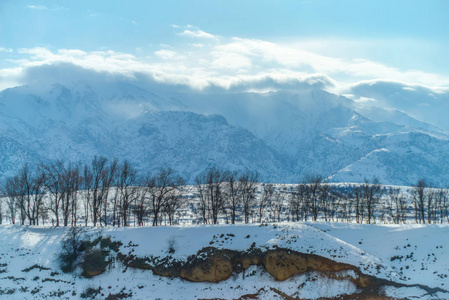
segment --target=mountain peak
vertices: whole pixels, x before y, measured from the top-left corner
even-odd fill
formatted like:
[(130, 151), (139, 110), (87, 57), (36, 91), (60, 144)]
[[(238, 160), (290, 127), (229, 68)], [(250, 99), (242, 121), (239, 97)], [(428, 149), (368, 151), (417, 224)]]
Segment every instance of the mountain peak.
[[(154, 170), (162, 166), (171, 166), (190, 181), (212, 163), (230, 169), (248, 169), (260, 172), (262, 180), (277, 182), (296, 182), (306, 174), (318, 174), (336, 181), (358, 182), (365, 177), (378, 176), (384, 184), (412, 184), (419, 174), (425, 174), (432, 183), (441, 184), (449, 165), (445, 157), (449, 151), (449, 135), (430, 126), (426, 126), (403, 113), (374, 108), (364, 109), (349, 99), (320, 90), (307, 90), (295, 92), (250, 93), (226, 94), (178, 93), (174, 92), (158, 94), (127, 82), (104, 82), (100, 83), (80, 81), (69, 84), (56, 83), (45, 86), (24, 86), (6, 90), (0, 93), (1, 116), (0, 121), (0, 145), (9, 159), (2, 175), (7, 176), (25, 156), (29, 163), (53, 159), (88, 160), (95, 155), (126, 159), (142, 170)], [(15, 146), (10, 148), (12, 140)]]

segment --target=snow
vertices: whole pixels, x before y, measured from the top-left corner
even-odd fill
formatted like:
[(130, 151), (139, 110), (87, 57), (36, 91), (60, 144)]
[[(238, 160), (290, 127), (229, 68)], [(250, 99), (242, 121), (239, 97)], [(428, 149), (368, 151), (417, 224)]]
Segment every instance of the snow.
[[(88, 228), (85, 234), (93, 239), (99, 235), (124, 242), (119, 251), (142, 257), (150, 255), (163, 257), (167, 255), (170, 241), (174, 241), (174, 258), (184, 260), (204, 247), (212, 246), (221, 249), (246, 250), (254, 243), (261, 248), (283, 247), (305, 253), (311, 253), (360, 267), (363, 273), (409, 285), (419, 284), (434, 288), (449, 289), (449, 240), (444, 238), (449, 235), (449, 225), (367, 225), (336, 223), (312, 222), (306, 223), (284, 223), (265, 225), (235, 225), (117, 228)], [(215, 298), (234, 299), (246, 294), (258, 294), (260, 299), (275, 299), (280, 296), (273, 289), (280, 291), (288, 295), (304, 298), (335, 297), (342, 294), (351, 294), (357, 292), (356, 286), (347, 279), (338, 280), (326, 277), (318, 272), (308, 272), (293, 277), (285, 281), (277, 281), (260, 266), (252, 266), (241, 274), (234, 274), (227, 280), (217, 283), (193, 283), (177, 278), (160, 277), (149, 271), (126, 268), (118, 261), (109, 266), (106, 272), (91, 279), (80, 277), (81, 270), (77, 269), (73, 274), (63, 274), (58, 266), (57, 257), (60, 251), (60, 243), (68, 229), (63, 228), (2, 225), (0, 229), (0, 290), (13, 294), (0, 294), (0, 298), (16, 299), (55, 298), (78, 299), (87, 288), (102, 288), (99, 299), (118, 292), (132, 293), (132, 299), (178, 299)], [(418, 286), (396, 288), (389, 286), (384, 290), (390, 297), (428, 299), (430, 295)], [(338, 274), (338, 278), (356, 277), (353, 271), (343, 271)], [(440, 291), (438, 297), (449, 298), (449, 292)], [(43, 268), (24, 271), (37, 264)]]
[(262, 180), (268, 182), (289, 183), (298, 182), (307, 174), (319, 174), (336, 182), (359, 182), (365, 176), (378, 176), (382, 184), (411, 185), (423, 176), (435, 186), (443, 186), (449, 166), (446, 157), (449, 150), (449, 133), (418, 121), (400, 112), (390, 112), (374, 107), (363, 110), (354, 101), (319, 90), (300, 90), (293, 92), (249, 93), (229, 94), (183, 93), (154, 88), (158, 93), (124, 82), (104, 82), (96, 81), (19, 87), (2, 91), (0, 97), (0, 171), (2, 177), (12, 175), (23, 164), (58, 159), (87, 162), (95, 155), (102, 155), (111, 159), (118, 158), (129, 161), (145, 172), (153, 171), (163, 166), (171, 166), (189, 182), (193, 183), (195, 176), (206, 168), (215, 164), (225, 168), (242, 170), (247, 169), (258, 171)]

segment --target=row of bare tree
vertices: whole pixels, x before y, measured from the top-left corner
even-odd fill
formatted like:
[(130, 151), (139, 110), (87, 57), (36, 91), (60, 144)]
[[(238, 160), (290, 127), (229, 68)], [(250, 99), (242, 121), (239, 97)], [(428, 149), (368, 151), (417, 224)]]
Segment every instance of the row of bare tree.
[(393, 223), (399, 224), (413, 221), (413, 213), (415, 223), (436, 223), (449, 222), (449, 208), (448, 193), (446, 189), (436, 189), (429, 187), (425, 180), (420, 180), (409, 190), (402, 190), (398, 187), (382, 186), (376, 177), (371, 180), (365, 179), (362, 184), (342, 185), (333, 185), (326, 183), (322, 176), (306, 176), (302, 183), (293, 185), (276, 185), (268, 183), (258, 184), (258, 177), (256, 173), (248, 172), (241, 173), (224, 171), (214, 167), (207, 170), (196, 178), (196, 188), (199, 200), (198, 215), (202, 223), (209, 224), (215, 224), (219, 222), (220, 218), (234, 224), (238, 217), (240, 221), (246, 223), (250, 222), (279, 221), (283, 219), (295, 221), (316, 221), (320, 219), (327, 221), (340, 221), (372, 224), (372, 222)]
[(237, 215), (242, 212), (245, 224), (249, 222), (255, 199), (256, 199), (256, 191), (258, 184), (258, 174), (254, 172), (249, 172), (240, 173), (236, 171), (224, 171), (216, 167), (211, 167), (195, 178), (197, 192), (198, 194), (201, 219), (203, 223), (218, 224), (219, 215), (224, 214), (230, 217), (231, 223), (235, 224)]
[(449, 221), (448, 209), (449, 203), (448, 194), (447, 190), (441, 188), (437, 189), (433, 188), (429, 185), (425, 179), (420, 179), (414, 187), (412, 191), (413, 204), (414, 212), (414, 218), (416, 223), (438, 223), (442, 223), (445, 218)]
[[(139, 176), (135, 168), (128, 161), (120, 162), (116, 160), (110, 161), (103, 157), (96, 157), (87, 165), (59, 162), (41, 163), (33, 172), (27, 164), (14, 176), (7, 178), (1, 187), (2, 195), (2, 201), (6, 201), (6, 207), (9, 218), (14, 225), (18, 218), (21, 224), (39, 225), (40, 220), (42, 224), (51, 219), (54, 226), (73, 226), (80, 223), (79, 217), (86, 226), (89, 224), (105, 226), (128, 226), (130, 222), (130, 215), (134, 217), (139, 226), (144, 224), (144, 219), (151, 213), (154, 225), (158, 225), (161, 214), (167, 214), (172, 221), (180, 199), (181, 187), (186, 183), (171, 169), (162, 168), (154, 174), (150, 174), (145, 177)], [(0, 202), (0, 225), (3, 219), (3, 213)]]
[[(88, 164), (56, 162), (42, 163), (32, 171), (27, 164), (14, 176), (6, 179), (1, 188), (6, 213), (13, 224), (18, 219), (21, 224), (40, 225), (52, 220), (52, 225), (73, 226), (79, 224), (99, 226), (127, 226), (131, 224), (142, 226), (149, 223), (155, 226), (165, 223), (173, 224), (179, 221), (181, 208), (186, 208), (188, 204), (200, 223), (207, 224), (216, 224), (223, 221), (233, 223), (239, 222), (243, 223), (287, 220), (298, 221), (320, 220), (365, 223), (379, 222), (390, 223), (402, 223), (413, 221), (417, 223), (433, 223), (449, 221), (448, 190), (430, 188), (425, 180), (419, 180), (411, 190), (406, 192), (396, 187), (382, 186), (376, 178), (352, 185), (330, 185), (320, 176), (306, 176), (302, 183), (291, 185), (277, 185), (269, 183), (259, 183), (258, 174), (250, 171), (240, 172), (223, 170), (217, 167), (209, 168), (196, 177), (194, 186), (185, 186), (184, 180), (170, 168), (163, 168), (154, 173), (143, 176), (139, 175), (135, 167), (128, 162), (110, 161), (103, 157), (96, 157)], [(0, 201), (0, 225), (4, 217)]]

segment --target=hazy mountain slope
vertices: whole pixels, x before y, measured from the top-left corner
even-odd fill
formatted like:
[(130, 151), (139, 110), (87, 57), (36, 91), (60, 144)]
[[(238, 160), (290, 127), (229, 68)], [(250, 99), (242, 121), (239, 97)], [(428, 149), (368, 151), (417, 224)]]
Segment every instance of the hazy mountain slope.
[(217, 94), (168, 92), (159, 89), (159, 95), (128, 83), (118, 82), (77, 82), (69, 85), (27, 86), (8, 89), (0, 93), (0, 137), (15, 146), (3, 146), (3, 176), (12, 174), (22, 161), (36, 162), (43, 159), (88, 160), (97, 155), (130, 160), (141, 170), (153, 170), (163, 166), (172, 166), (190, 181), (200, 172), (213, 163), (231, 169), (249, 169), (258, 171), (263, 181), (294, 182), (311, 173), (320, 174), (335, 181), (358, 181), (378, 175), (382, 183), (399, 184), (412, 184), (422, 175), (435, 184), (443, 184), (449, 165), (445, 156), (449, 147), (448, 134), (428, 124), (422, 123), (401, 112), (374, 108), (365, 108), (346, 98), (318, 90), (292, 92)]
[(447, 139), (437, 139), (425, 133), (419, 132), (405, 132), (407, 133), (377, 135), (373, 136), (363, 147), (368, 154), (341, 170), (335, 173), (332, 177), (332, 181), (343, 181), (348, 180), (361, 182), (368, 173), (379, 177), (385, 182), (396, 184), (414, 185), (421, 178), (431, 178), (431, 182), (436, 185), (442, 186), (448, 183), (446, 177), (449, 172), (449, 163), (445, 157), (449, 151), (449, 143)]
[(0, 174), (15, 174), (19, 167), (23, 165), (28, 162), (45, 161), (45, 157), (41, 157), (36, 153), (24, 147), (18, 143), (14, 140), (7, 137), (0, 137)]
[[(38, 153), (27, 156), (16, 151), (7, 156), (14, 148), (5, 148), (4, 155), (9, 158), (3, 162), (3, 169), (13, 171), (25, 161), (36, 163), (44, 158), (87, 161), (95, 155), (101, 155), (111, 158), (127, 159), (133, 163), (141, 170), (146, 172), (170, 165), (191, 182), (198, 173), (215, 164), (229, 169), (258, 170), (265, 179), (274, 181), (283, 180), (292, 176), (285, 171), (282, 159), (278, 158), (276, 153), (262, 141), (245, 129), (229, 125), (223, 117), (217, 115), (207, 116), (189, 112), (157, 111), (156, 106), (167, 108), (161, 99), (150, 93), (134, 87), (119, 88), (117, 92), (109, 92), (99, 95), (84, 84), (80, 89), (71, 90), (59, 85), (52, 85), (49, 90), (37, 91), (26, 87), (9, 90), (1, 94), (0, 101), (4, 108), (3, 114), (13, 116), (1, 118), (1, 136), (17, 139), (15, 147)], [(14, 155), (21, 157), (18, 164)], [(30, 90), (38, 95), (29, 94)], [(5, 172), (7, 176), (13, 172)]]
[[(323, 91), (305, 91), (296, 93), (285, 92), (261, 94), (209, 95), (187, 95), (186, 103), (191, 105), (191, 109), (223, 114), (230, 122), (247, 128), (284, 156), (289, 161), (292, 171), (299, 178), (306, 174), (318, 173), (337, 181), (363, 181), (364, 177), (378, 176), (382, 182), (394, 184), (413, 184), (423, 175), (435, 184), (445, 184), (444, 174), (449, 168), (449, 164), (444, 158), (444, 151), (448, 146), (448, 134), (435, 127), (419, 121), (399, 111), (362, 106), (346, 98), (333, 95)], [(405, 142), (402, 136), (410, 136)], [(390, 138), (379, 138), (384, 135)], [(358, 167), (362, 162), (365, 166)], [(421, 149), (424, 144), (427, 149)]]
[(114, 141), (118, 147), (115, 153), (117, 157), (131, 157), (136, 164), (140, 164), (142, 169), (155, 170), (161, 166), (172, 166), (185, 178), (193, 180), (196, 175), (208, 167), (214, 165), (233, 170), (243, 170), (248, 169), (258, 171), (263, 178), (274, 181), (287, 179), (289, 175), (285, 170), (282, 159), (278, 158), (276, 152), (269, 147), (261, 140), (248, 131), (242, 128), (230, 126), (222, 116), (216, 115), (205, 116), (189, 112), (167, 112), (148, 112), (134, 119), (127, 120), (115, 128), (113, 133)]

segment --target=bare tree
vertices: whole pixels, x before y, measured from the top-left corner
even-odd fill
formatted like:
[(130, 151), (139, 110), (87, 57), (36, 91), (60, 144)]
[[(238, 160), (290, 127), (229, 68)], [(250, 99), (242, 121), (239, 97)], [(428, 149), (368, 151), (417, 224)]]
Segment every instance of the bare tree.
[(161, 168), (154, 176), (150, 177), (147, 181), (148, 195), (149, 193), (150, 199), (151, 210), (153, 217), (153, 226), (157, 226), (160, 220), (161, 211), (173, 191), (179, 189), (181, 185), (184, 185), (184, 180), (178, 175), (170, 168)]
[(50, 201), (50, 209), (53, 213), (55, 217), (56, 221), (56, 226), (60, 226), (60, 220), (59, 215), (61, 207), (62, 197), (62, 185), (64, 170), (64, 163), (59, 160), (54, 162), (47, 164), (42, 163), (39, 167), (41, 172), (44, 176), (44, 184), (49, 195)]
[(310, 207), (309, 190), (308, 185), (301, 183), (296, 185), (291, 193), (290, 200), (290, 210), (293, 217), (297, 221), (303, 220), (307, 222)]
[(107, 226), (108, 222), (108, 209), (109, 205), (108, 198), (111, 187), (114, 182), (117, 175), (118, 164), (119, 164), (117, 159), (113, 159), (109, 164), (104, 174), (102, 179), (102, 183), (99, 195), (100, 195), (100, 202), (103, 208), (103, 213), (101, 217), (100, 215), (100, 220), (102, 220), (104, 225)]
[(270, 197), (268, 201), (269, 201), (268, 205), (269, 205), (273, 220), (274, 221), (277, 219), (278, 222), (280, 222), (280, 216), (283, 209), (284, 208), (285, 192), (283, 189), (274, 189), (274, 190), (271, 197)]
[(83, 203), (84, 209), (85, 226), (89, 225), (88, 224), (90, 212), (92, 212), (92, 199), (94, 187), (93, 186), (93, 174), (92, 170), (89, 165), (85, 165), (83, 169), (83, 175), (81, 183), (82, 188), (84, 191)]
[(273, 196), (275, 190), (273, 184), (269, 183), (264, 183), (266, 184), (262, 184), (262, 192), (259, 197), (258, 206), (258, 212), (259, 218), (258, 223), (262, 222), (262, 218), (264, 211), (265, 207), (271, 204)]
[[(136, 201), (139, 196), (138, 191), (139, 187), (136, 186), (137, 180), (137, 172), (135, 168), (128, 162), (124, 161), (123, 165), (119, 167), (117, 179), (116, 184), (117, 188), (116, 197), (118, 197), (118, 206), (120, 213), (121, 219), (123, 226), (129, 226), (128, 218), (129, 210), (131, 206)], [(116, 209), (117, 209), (114, 204), (114, 213)], [(121, 222), (118, 222), (119, 227)], [(113, 225), (115, 221), (114, 219)]]
[(300, 185), (296, 185), (296, 187), (292, 189), (289, 199), (289, 211), (292, 217), (292, 221), (298, 221), (302, 220), (301, 209), (300, 195), (299, 194), (296, 190)]
[(341, 207), (341, 217), (342, 221), (350, 222), (352, 218), (354, 202), (352, 193), (350, 192), (344, 192), (343, 194), (342, 192)]
[(365, 177), (364, 184), (362, 185), (363, 199), (365, 203), (365, 204), (367, 216), (366, 217), (366, 222), (371, 225), (371, 220), (374, 219), (374, 214), (376, 210), (377, 206), (382, 195), (383, 190), (382, 190), (378, 179), (374, 177), (371, 183)]
[(93, 225), (97, 227), (97, 223), (103, 221), (104, 225), (107, 225), (107, 220), (108, 198), (109, 192), (116, 173), (118, 162), (117, 160), (113, 160), (108, 166), (108, 160), (103, 157), (99, 157), (95, 156), (91, 164), (91, 168), (90, 172), (92, 173), (91, 192), (91, 201), (92, 217)]
[(356, 222), (358, 223), (362, 223), (364, 219), (365, 209), (365, 203), (362, 198), (362, 188), (358, 186), (357, 186), (353, 188), (354, 204)]
[(390, 188), (388, 191), (387, 211), (391, 219), (395, 224), (400, 224), (402, 215), (401, 211), (403, 207), (402, 206), (400, 202), (404, 200), (399, 188)]
[(444, 219), (446, 219), (448, 215), (448, 203), (447, 199), (448, 199), (447, 195), (447, 191), (442, 188), (440, 188), (435, 194), (436, 208), (438, 212), (439, 218), (440, 223), (443, 223)]
[(323, 213), (326, 223), (330, 219), (332, 212), (332, 201), (336, 199), (330, 195), (330, 185), (326, 183), (323, 182), (319, 187), (318, 195), (319, 199), (319, 205), (320, 209)]
[(323, 178), (319, 175), (307, 175), (304, 180), (304, 183), (307, 184), (305, 192), (306, 192), (306, 196), (309, 200), (310, 209), (312, 216), (312, 221), (317, 221), (318, 215), (322, 208), (322, 204), (324, 196), (325, 195), (321, 195), (322, 191), (323, 182)]
[(243, 206), (243, 210), (244, 218), (245, 223), (249, 223), (249, 218), (252, 213), (252, 210), (254, 203), (256, 193), (256, 189), (258, 181), (258, 173), (256, 172), (247, 171), (240, 176), (239, 181), (241, 193), (241, 201)]
[[(330, 185), (327, 185), (327, 186), (329, 190), (327, 200), (325, 206), (325, 213), (327, 217), (324, 219), (334, 222), (335, 218), (336, 215), (339, 209), (342, 202), (343, 202), (344, 194), (343, 194), (338, 191), (334, 189), (330, 189)], [(338, 221), (338, 216), (337, 219)]]
[(91, 163), (92, 181), (92, 186), (91, 184), (92, 192), (92, 200), (91, 204), (93, 225), (96, 227), (101, 214), (101, 209), (103, 200), (101, 191), (102, 185), (107, 172), (107, 159), (104, 157), (99, 157), (95, 156)]
[(213, 224), (218, 224), (218, 217), (220, 212), (223, 211), (225, 202), (224, 191), (224, 184), (227, 177), (225, 172), (220, 169), (216, 167), (212, 167), (207, 169), (204, 173), (200, 175), (196, 178), (197, 186), (198, 191), (203, 202), (206, 206), (210, 216)]
[(74, 163), (69, 162), (63, 170), (61, 180), (61, 189), (60, 194), (62, 206), (63, 222), (64, 226), (69, 226), (69, 222), (72, 226), (76, 224), (77, 218), (78, 198), (78, 194), (80, 187), (80, 183), (81, 179), (80, 176), (79, 165)]
[(425, 207), (426, 195), (425, 191), (428, 185), (425, 179), (420, 179), (417, 183), (413, 188), (412, 192), (414, 203), (415, 217), (415, 221), (418, 223), (424, 223), (425, 221)]
[(11, 223), (11, 224), (15, 224), (16, 220), (17, 208), (17, 204), (19, 200), (20, 194), (20, 190), (19, 192), (20, 186), (19, 177), (17, 176), (13, 176), (15, 177), (11, 177), (7, 178), (2, 188), (3, 192), (3, 194), (6, 198), (6, 202), (8, 210)]
[(427, 221), (429, 224), (436, 221), (436, 212), (437, 214), (436, 205), (436, 192), (434, 189), (430, 188), (428, 188), (426, 192), (426, 199), (427, 199), (426, 203)]
[(199, 206), (200, 214), (203, 224), (208, 224), (208, 203), (209, 205), (208, 197), (207, 188), (201, 176), (196, 176), (195, 181), (196, 185), (195, 186), (198, 193), (199, 201)]
[(146, 182), (145, 181), (141, 179), (140, 182), (140, 187), (138, 191), (138, 194), (136, 198), (136, 202), (134, 210), (134, 214), (136, 215), (138, 226), (143, 226), (144, 224), (144, 220), (145, 218), (149, 212), (148, 193), (148, 187), (146, 186), (142, 186), (142, 182)]
[(34, 199), (33, 195), (34, 189), (34, 179), (28, 164), (25, 164), (19, 171), (18, 178), (19, 176), (19, 182), (18, 180), (19, 188), (18, 187), (19, 194), (18, 203), (20, 211), (20, 217), (22, 226), (27, 217), (30, 225), (31, 225), (36, 223), (35, 218)]
[(79, 196), (80, 189), (82, 182), (81, 167), (82, 166), (78, 163), (71, 168), (70, 177), (71, 175), (71, 183), (70, 194), (67, 196), (70, 198), (71, 212), (71, 224), (72, 226), (76, 226), (78, 219)]
[(170, 226), (174, 224), (175, 217), (175, 214), (184, 204), (183, 198), (181, 196), (182, 192), (182, 188), (178, 188), (180, 189), (175, 189), (168, 195), (167, 200), (164, 205), (163, 210), (168, 217)]
[(31, 192), (30, 203), (29, 208), (30, 206), (29, 212), (30, 224), (35, 225), (39, 225), (39, 216), (43, 208), (44, 204), (45, 191), (44, 188), (45, 177), (42, 173), (38, 173), (33, 176), (31, 184)]
[(226, 182), (227, 180), (227, 200), (228, 198), (227, 204), (229, 208), (231, 215), (231, 224), (235, 224), (237, 210), (241, 204), (241, 190), (242, 186), (238, 181), (239, 176), (237, 172), (233, 171), (234, 172), (228, 172)]

